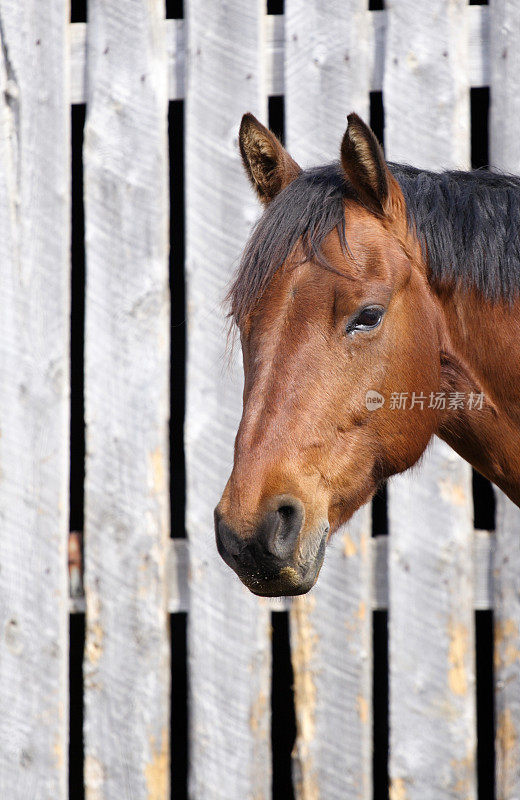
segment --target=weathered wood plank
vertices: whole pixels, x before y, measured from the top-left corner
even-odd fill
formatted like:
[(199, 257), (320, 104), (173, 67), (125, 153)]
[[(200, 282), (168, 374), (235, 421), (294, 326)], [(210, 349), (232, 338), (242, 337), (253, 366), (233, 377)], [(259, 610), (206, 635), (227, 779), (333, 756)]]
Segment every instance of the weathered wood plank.
[(239, 161), (237, 134), (242, 114), (249, 110), (265, 119), (266, 106), (260, 54), (263, 3), (231, 0), (223, 5), (209, 0), (191, 0), (187, 7), (189, 68), (186, 118), (188, 355), (186, 421), (187, 491), (187, 526), (190, 544), (189, 592), (190, 596), (189, 653), (190, 687), (190, 796), (194, 800), (270, 798), (269, 676), (270, 664), (269, 615), (266, 607), (243, 587), (217, 554), (213, 531), (213, 511), (231, 470), (234, 438), (240, 415), (241, 382), (238, 358), (227, 367), (225, 322), (222, 306), (225, 289), (258, 208)]
[(85, 549), (86, 638), (84, 669), (85, 695), (85, 796), (90, 800), (131, 798), (169, 798), (169, 654), (165, 578), (168, 531), (168, 378), (169, 370), (167, 142), (167, 67), (162, 0), (122, 0), (117, 5), (91, 0), (89, 7), (87, 66), (87, 113), (84, 148), (87, 275), (85, 357), (86, 442)]
[(59, 0), (23, 3), (12, 0), (0, 0), (0, 249), (2, 312), (0, 316), (1, 347), (0, 364), (0, 703), (0, 797), (15, 800), (64, 800), (67, 794), (68, 664), (68, 588), (67, 555), (68, 532), (69, 296), (70, 287), (69, 108), (67, 25), (68, 4)]
[(493, 568), (494, 582), (494, 665), (496, 737), (496, 800), (513, 800), (520, 796), (520, 597), (519, 587), (520, 561), (520, 510), (500, 491), (496, 489), (497, 503), (497, 528)]
[(176, 19), (169, 19), (165, 21), (168, 65), (169, 91), (169, 100), (181, 99), (185, 97), (186, 74), (186, 41), (184, 20)]
[(385, 103), (385, 139), (389, 158), (425, 168), (439, 169), (452, 167), (468, 168), (470, 160), (469, 112), (468, 27), (467, 5), (461, 0), (436, 0), (423, 7), (410, 0), (393, 0), (388, 4), (385, 73), (383, 88)]
[[(485, 610), (493, 608), (493, 557), (495, 536), (485, 531), (475, 530), (472, 545), (473, 565), (473, 597), (475, 610)], [(380, 536), (370, 541), (373, 549), (372, 559), (373, 585), (372, 604), (373, 610), (381, 610), (388, 609), (388, 536)], [(421, 534), (421, 525), (418, 519), (416, 527), (416, 534), (419, 538)]]
[(474, 617), (472, 591), (474, 575), (471, 554), (470, 476), (466, 464), (443, 443), (437, 442), (421, 470), (393, 481), (390, 486), (389, 620), (390, 624), (390, 770), (392, 798), (431, 800), (441, 797), (472, 798), (476, 797), (475, 782)]
[(494, 0), (490, 7), (490, 83), (491, 87), (490, 130), (490, 161), (494, 168), (518, 174), (520, 170), (520, 138), (518, 134), (518, 120), (520, 112), (519, 74), (520, 70), (520, 5), (513, 0)]
[[(371, 798), (371, 612), (371, 595), (369, 533), (369, 508), (364, 508), (350, 526), (337, 533), (335, 542), (329, 547), (320, 579), (309, 597), (299, 598), (291, 606), (291, 635), (295, 688), (297, 732), (293, 766), (296, 796), (302, 800), (313, 798)], [(354, 109), (367, 117), (369, 107), (368, 14), (364, 0), (310, 4), (301, 0), (285, 0), (285, 84), (286, 140), (289, 151), (303, 167), (337, 159), (348, 112)]]
[(346, 126), (346, 114), (353, 110), (366, 117), (369, 107), (368, 34), (368, 14), (364, 0), (334, 0), (325, 4), (310, 4), (304, 0), (286, 0), (285, 11), (285, 99), (287, 140), (294, 158), (304, 167), (319, 164), (338, 156), (340, 142)]
[[(475, 774), (474, 619), (472, 554), (471, 487), (469, 467), (444, 444), (436, 440), (422, 467), (395, 479), (390, 486), (389, 597), (390, 643), (390, 763), (391, 797), (427, 800), (452, 797), (475, 798)], [(468, 15), (464, 0), (438, 0), (425, 6), (408, 0), (393, 0), (387, 12), (387, 50), (384, 85), (386, 154), (390, 159), (428, 168), (469, 167)]]
[(71, 85), (70, 88), (70, 99), (73, 104), (85, 103), (86, 99), (86, 84), (85, 80), (86, 58), (86, 41), (87, 27), (86, 23), (74, 23), (69, 25), (69, 58)]
[[(486, 610), (493, 608), (493, 582), (492, 567), (495, 536), (486, 531), (475, 530), (473, 540), (474, 610)], [(171, 539), (168, 547), (167, 564), (167, 592), (169, 613), (185, 612), (189, 611), (189, 601), (188, 584), (189, 542), (185, 539)], [(369, 546), (372, 552), (369, 558), (372, 568), (372, 588), (371, 605), (374, 610), (384, 610), (388, 608), (388, 576), (387, 572), (388, 536), (379, 536), (370, 540)], [(266, 601), (272, 611), (288, 611), (292, 604), (291, 599), (273, 598)], [(71, 595), (69, 609), (71, 613), (81, 613), (85, 610), (83, 594), (74, 595), (71, 588)]]
[(302, 800), (353, 798), (364, 800), (372, 797), (371, 779), (372, 711), (371, 698), (371, 620), (370, 507), (366, 506), (345, 526), (338, 532), (329, 547), (318, 583), (309, 595), (294, 600), (290, 608), (292, 658), (293, 663), (297, 736), (293, 754), (293, 771), (296, 797)]
[[(498, 800), (513, 800), (520, 795), (520, 596), (518, 589), (518, 577), (520, 570), (520, 511), (500, 491), (496, 490), (497, 503), (495, 548), (493, 570), (494, 600), (494, 650), (495, 712), (496, 796)], [(490, 161), (493, 168), (515, 173), (520, 172), (520, 149), (517, 120), (519, 111), (518, 87), (520, 12), (518, 5), (510, 0), (495, 0), (490, 9), (491, 89), (490, 126)]]
[[(490, 81), (489, 33), (489, 7), (476, 5), (466, 7), (469, 32), (468, 74), (469, 85), (473, 87), (488, 86)], [(285, 15), (265, 15), (264, 20), (264, 55), (266, 91), (267, 95), (283, 95), (285, 90), (285, 70), (284, 66), (285, 44)], [(380, 91), (383, 86), (387, 15), (386, 11), (366, 11), (366, 52), (370, 91)], [(168, 54), (169, 100), (182, 99), (185, 95), (185, 31), (184, 20), (165, 20)], [(84, 23), (75, 23), (71, 26), (71, 48), (72, 102), (77, 103), (85, 102), (85, 82), (84, 78), (85, 60), (86, 27)]]

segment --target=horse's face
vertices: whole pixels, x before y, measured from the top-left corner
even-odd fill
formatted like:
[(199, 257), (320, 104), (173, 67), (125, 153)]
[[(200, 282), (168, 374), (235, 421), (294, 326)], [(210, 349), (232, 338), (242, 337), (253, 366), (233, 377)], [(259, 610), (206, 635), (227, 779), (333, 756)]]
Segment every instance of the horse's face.
[[(429, 393), (440, 390), (440, 324), (436, 306), (423, 273), (414, 263), (414, 254), (403, 243), (384, 214), (375, 214), (353, 201), (346, 207), (345, 228), (349, 251), (345, 253), (336, 229), (327, 235), (321, 248), (330, 270), (312, 260), (303, 260), (298, 246), (271, 279), (249, 314), (240, 323), (245, 378), (243, 414), (236, 440), (234, 468), (215, 514), (217, 543), (220, 554), (252, 591), (262, 595), (299, 594), (313, 586), (323, 561), (325, 545), (332, 532), (370, 498), (381, 479), (412, 466), (424, 450), (438, 422), (438, 411), (428, 407)], [(427, 400), (402, 409), (392, 408), (391, 393), (406, 393), (409, 399), (414, 392)], [(384, 397), (383, 406), (372, 405), (367, 397)]]

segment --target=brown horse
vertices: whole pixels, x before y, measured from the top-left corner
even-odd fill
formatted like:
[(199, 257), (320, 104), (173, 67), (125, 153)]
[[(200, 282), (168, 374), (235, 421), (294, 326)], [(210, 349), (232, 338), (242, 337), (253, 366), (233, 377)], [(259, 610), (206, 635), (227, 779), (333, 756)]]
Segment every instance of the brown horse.
[(289, 595), (307, 592), (318, 576), (328, 539), (372, 495), (382, 481), (415, 465), (435, 433), (519, 505), (520, 499), (520, 179), (484, 172), (435, 174), (387, 163), (373, 132), (354, 114), (349, 116), (339, 163), (303, 172), (272, 133), (248, 113), (241, 122), (240, 147), (244, 165), (265, 209), (248, 245), (229, 296), (232, 316), (240, 332), (245, 376), (242, 417), (235, 444), (234, 468), (215, 513), (217, 545), (221, 555), (255, 594)]

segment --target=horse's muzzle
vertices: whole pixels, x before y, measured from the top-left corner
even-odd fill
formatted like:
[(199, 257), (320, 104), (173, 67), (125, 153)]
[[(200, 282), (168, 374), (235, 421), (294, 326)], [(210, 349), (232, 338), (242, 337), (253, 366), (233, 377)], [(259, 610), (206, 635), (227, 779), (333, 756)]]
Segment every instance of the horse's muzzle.
[(289, 495), (280, 495), (270, 500), (269, 510), (265, 513), (253, 534), (246, 537), (241, 536), (227, 524), (218, 508), (215, 511), (215, 527), (217, 547), (222, 558), (237, 574), (245, 585), (254, 593), (261, 596), (299, 595), (307, 592), (315, 582), (323, 561), (327, 536), (323, 534), (314, 555), (303, 561), (300, 554), (301, 546), (299, 540), (305, 515), (303, 504), (296, 498)]

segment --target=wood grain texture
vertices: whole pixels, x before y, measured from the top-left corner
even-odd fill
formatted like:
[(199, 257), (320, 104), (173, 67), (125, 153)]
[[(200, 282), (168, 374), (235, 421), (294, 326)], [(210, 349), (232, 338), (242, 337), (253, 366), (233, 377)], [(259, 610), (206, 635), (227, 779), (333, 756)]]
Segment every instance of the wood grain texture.
[(164, 800), (169, 796), (169, 655), (165, 577), (168, 534), (168, 410), (169, 343), (167, 149), (167, 69), (163, 3), (159, 0), (123, 0), (116, 5), (98, 0), (90, 0), (87, 39), (87, 113), (84, 150), (87, 275), (85, 357), (86, 442), (85, 547), (86, 638), (84, 666), (85, 702), (85, 780), (87, 800), (132, 798)]
[(86, 103), (86, 83), (85, 79), (86, 59), (86, 43), (87, 27), (86, 23), (74, 23), (69, 25), (69, 56), (70, 78), (71, 82), (70, 91), (70, 97), (71, 103), (76, 104)]
[(494, 168), (517, 174), (520, 173), (520, 138), (518, 134), (518, 120), (520, 112), (519, 80), (520, 68), (520, 5), (514, 0), (494, 0), (490, 7), (490, 96), (491, 100), (490, 119), (490, 161)]
[[(495, 537), (493, 533), (481, 530), (475, 530), (472, 539), (472, 548), (473, 601), (475, 610), (485, 610), (493, 608), (493, 566)], [(388, 550), (389, 536), (379, 536), (371, 540), (372, 552), (372, 569), (373, 579), (372, 606), (374, 610), (388, 609)], [(417, 538), (421, 536), (421, 525), (419, 520), (416, 527)]]
[(469, 40), (468, 8), (464, 0), (437, 0), (422, 6), (410, 0), (389, 0), (387, 7), (386, 57), (383, 90), (385, 101), (385, 141), (390, 159), (429, 169), (468, 168), (470, 159), (469, 111), (469, 75), (468, 62)]
[[(495, 490), (497, 500), (495, 546), (493, 567), (494, 607), (494, 639), (496, 793), (497, 800), (513, 800), (520, 796), (520, 596), (518, 589), (518, 577), (520, 570), (520, 511), (499, 490)], [(518, 73), (519, 63), (518, 50), (520, 17), (518, 5), (510, 0), (497, 0), (490, 9), (491, 86), (490, 127), (490, 159), (492, 168), (514, 173), (520, 173), (520, 150), (517, 121), (519, 105), (518, 96)]]
[(438, 798), (475, 798), (475, 696), (473, 583), (471, 521), (471, 482), (468, 467), (445, 443), (437, 442), (421, 470), (393, 481), (390, 487), (389, 519), (390, 525), (389, 579), (390, 661), (390, 762), (391, 798), (434, 800)]
[[(493, 558), (495, 537), (493, 533), (481, 530), (475, 530), (473, 538), (473, 544), (474, 606), (475, 610), (486, 610), (493, 608)], [(189, 610), (188, 570), (189, 556), (189, 543), (187, 539), (170, 539), (168, 547), (167, 564), (167, 585), (168, 609), (170, 613), (185, 612)], [(369, 557), (372, 573), (371, 605), (373, 610), (386, 610), (388, 606), (388, 576), (387, 571), (388, 549), (388, 536), (377, 536), (368, 542), (371, 553)], [(272, 598), (265, 601), (271, 611), (288, 611), (292, 605), (291, 598)], [(85, 609), (83, 594), (73, 595), (72, 586), (69, 608), (70, 613), (83, 613)], [(420, 532), (420, 523), (417, 528)]]
[(165, 21), (166, 28), (165, 32), (167, 49), (169, 88), (169, 99), (172, 100), (184, 98), (185, 94), (186, 72), (186, 31), (184, 20), (178, 19), (169, 19)]
[(2, 297), (0, 375), (0, 797), (12, 800), (64, 800), (67, 792), (68, 666), (68, 587), (67, 554), (68, 530), (69, 296), (70, 285), (69, 98), (67, 59), (68, 4), (59, 0), (21, 3), (16, 0), (0, 0), (0, 252)]
[(294, 600), (290, 612), (297, 734), (293, 755), (293, 771), (296, 797), (300, 800), (342, 800), (347, 797), (353, 800), (369, 800), (372, 796), (371, 771), (372, 723), (371, 684), (372, 666), (371, 662), (372, 630), (371, 593), (370, 506), (365, 506), (348, 524), (338, 531), (328, 548), (324, 565), (317, 584), (310, 594)]
[(514, 800), (520, 796), (520, 596), (519, 588), (520, 560), (520, 510), (500, 491), (496, 489), (497, 503), (496, 538), (493, 567), (494, 583), (494, 662), (496, 739), (495, 743), (496, 763), (496, 800)]
[[(435, 440), (422, 467), (395, 479), (390, 486), (389, 614), (390, 624), (390, 771), (392, 800), (435, 800), (439, 798), (475, 798), (475, 768), (474, 634), (471, 497), (470, 468), (444, 444)], [(394, 0), (388, 8), (387, 47), (384, 84), (386, 157), (421, 167), (438, 169), (469, 166), (469, 113), (467, 8), (463, 0), (440, 0), (423, 7), (407, 0)]]
[[(477, 5), (466, 7), (469, 40), (468, 61), (468, 84), (473, 87), (488, 86), (490, 81), (489, 27), (489, 7)], [(265, 85), (266, 95), (282, 95), (285, 91), (285, 15), (266, 15), (263, 20), (264, 32), (264, 51)], [(382, 91), (383, 85), (387, 27), (387, 11), (369, 11), (365, 9), (365, 36), (364, 45), (370, 91)], [(168, 57), (169, 87), (169, 100), (184, 99), (186, 62), (184, 20), (165, 20)], [(85, 66), (86, 29), (85, 23), (72, 23), (71, 28), (71, 56), (72, 102), (77, 103), (85, 102), (86, 93), (84, 72)]]
[(238, 152), (238, 130), (242, 114), (249, 110), (265, 121), (266, 106), (260, 52), (264, 3), (233, 0), (221, 5), (210, 0), (191, 0), (187, 7), (189, 69), (186, 108), (187, 279), (188, 324), (187, 398), (185, 435), (187, 464), (187, 526), (190, 545), (189, 589), (190, 593), (189, 643), (190, 705), (190, 797), (194, 800), (224, 800), (265, 799), (270, 798), (270, 714), (269, 691), (270, 663), (269, 617), (266, 606), (245, 589), (217, 554), (213, 528), (213, 513), (232, 468), (234, 437), (240, 417), (242, 380), (237, 357), (229, 363), (226, 353), (226, 322), (222, 304), (227, 286), (251, 226), (259, 211), (252, 189), (248, 186)]
[(368, 14), (364, 0), (332, 0), (326, 3), (304, 0), (285, 0), (285, 102), (287, 125), (287, 140), (293, 156), (303, 168), (338, 158), (340, 142), (346, 127), (346, 115), (354, 110), (366, 118), (369, 106), (368, 31)]
[[(295, 690), (297, 733), (293, 765), (296, 796), (301, 800), (371, 797), (371, 658), (371, 597), (369, 533), (369, 508), (364, 508), (350, 526), (337, 533), (333, 544), (328, 549), (324, 568), (317, 584), (309, 597), (298, 599), (291, 607), (291, 635)], [(285, 79), (286, 143), (291, 154), (305, 167), (337, 159), (348, 112), (355, 110), (367, 118), (369, 104), (369, 79), (367, 39), (368, 13), (364, 1), (320, 3), (285, 0)]]

